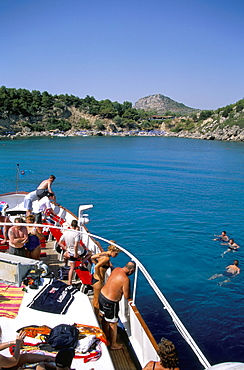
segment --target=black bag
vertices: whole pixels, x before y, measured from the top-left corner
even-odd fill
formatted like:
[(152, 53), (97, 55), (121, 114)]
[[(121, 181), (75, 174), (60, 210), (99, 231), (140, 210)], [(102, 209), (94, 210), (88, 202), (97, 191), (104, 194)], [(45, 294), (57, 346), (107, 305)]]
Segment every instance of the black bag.
[(58, 269), (58, 274), (57, 278), (61, 280), (68, 280), (68, 276), (70, 268), (69, 266), (64, 266)]
[(47, 343), (48, 343), (54, 348), (58, 350), (65, 348), (73, 348), (77, 347), (79, 330), (74, 326), (69, 325), (65, 324), (61, 324), (51, 329), (50, 335), (48, 336)]
[(23, 280), (23, 284), (30, 287), (30, 288), (34, 289), (38, 289), (39, 284), (40, 286), (41, 281), (40, 277), (43, 272), (43, 270), (38, 269), (36, 270), (33, 269), (29, 270)]
[(55, 242), (55, 249), (60, 255), (63, 250), (59, 245), (58, 242)]

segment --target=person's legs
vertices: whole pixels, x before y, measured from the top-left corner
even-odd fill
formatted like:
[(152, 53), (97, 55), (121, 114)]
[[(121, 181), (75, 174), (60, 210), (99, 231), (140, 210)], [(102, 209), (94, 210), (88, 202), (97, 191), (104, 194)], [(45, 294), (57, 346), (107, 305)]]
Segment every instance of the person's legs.
[(24, 207), (26, 210), (26, 216), (28, 216), (32, 214), (32, 200), (30, 199), (24, 199)]
[(70, 261), (70, 268), (68, 276), (68, 284), (71, 285), (72, 285), (72, 280), (73, 274), (75, 267), (75, 261)]
[(111, 342), (110, 347), (113, 350), (122, 349), (122, 345), (118, 344), (117, 341), (117, 322), (113, 322), (112, 324), (110, 321), (109, 326), (109, 330)]
[(25, 354), (20, 354), (19, 360), (17, 365), (7, 369), (12, 370), (17, 370), (18, 368), (23, 366), (24, 364), (28, 364), (42, 362), (54, 362), (56, 357), (39, 354), (35, 354), (27, 353)]
[(26, 217), (27, 217), (31, 215), (32, 215), (32, 209), (27, 209), (26, 212)]
[(99, 300), (98, 302), (99, 295), (103, 285), (100, 281), (98, 281), (94, 284), (93, 285), (93, 289), (94, 293), (93, 302), (94, 311), (97, 318), (99, 321), (100, 316), (99, 315)]
[(207, 280), (212, 280), (217, 278), (223, 276), (223, 274), (216, 274), (214, 275)]
[(107, 339), (110, 340), (109, 324), (104, 318), (104, 316), (102, 316), (101, 325), (102, 323), (102, 329), (104, 332)]
[(65, 265), (66, 268), (68, 265), (69, 259), (70, 257), (68, 251), (66, 250), (63, 254), (63, 258)]
[(38, 260), (40, 260), (41, 246), (40, 244), (39, 246), (35, 248), (35, 249), (30, 252), (30, 258)]

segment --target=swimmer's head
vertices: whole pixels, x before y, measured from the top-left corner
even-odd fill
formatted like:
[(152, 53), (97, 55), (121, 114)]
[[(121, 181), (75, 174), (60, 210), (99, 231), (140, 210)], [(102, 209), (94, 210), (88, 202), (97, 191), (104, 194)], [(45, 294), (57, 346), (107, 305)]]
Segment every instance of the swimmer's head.
[(237, 266), (238, 266), (239, 262), (240, 261), (236, 260), (232, 263)]

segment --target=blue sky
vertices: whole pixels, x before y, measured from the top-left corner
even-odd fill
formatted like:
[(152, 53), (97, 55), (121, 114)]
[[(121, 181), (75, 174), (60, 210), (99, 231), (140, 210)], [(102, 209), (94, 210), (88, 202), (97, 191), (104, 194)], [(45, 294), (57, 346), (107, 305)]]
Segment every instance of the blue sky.
[(244, 98), (244, 50), (243, 46), (244, 34), (244, 0), (104, 0), (0, 0), (0, 22), (1, 26), (0, 39), (0, 85), (31, 90), (47, 91), (52, 94), (72, 94), (83, 98), (87, 95), (93, 96), (98, 100), (107, 99), (120, 102), (129, 101), (134, 103), (140, 98), (158, 93), (165, 95), (188, 106), (203, 109), (216, 109), (235, 102)]

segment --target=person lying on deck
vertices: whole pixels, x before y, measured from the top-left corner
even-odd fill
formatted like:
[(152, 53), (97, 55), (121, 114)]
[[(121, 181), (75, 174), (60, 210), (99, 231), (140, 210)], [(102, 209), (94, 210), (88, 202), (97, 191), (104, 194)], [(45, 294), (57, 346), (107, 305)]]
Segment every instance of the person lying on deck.
[(74, 357), (75, 353), (74, 349), (70, 348), (64, 348), (66, 349), (61, 349), (57, 354), (55, 360), (56, 367), (52, 364), (46, 363), (40, 363), (36, 366), (36, 370), (70, 370), (71, 368), (72, 361)]
[(13, 356), (9, 357), (0, 354), (0, 368), (3, 369), (17, 370), (18, 368), (23, 366), (24, 364), (29, 363), (27, 364), (42, 362), (52, 362), (54, 358), (52, 356), (48, 356), (40, 354), (34, 354), (28, 353), (24, 354), (20, 354), (21, 345), (22, 345), (26, 333), (22, 331), (22, 332), (18, 333), (16, 337), (16, 340), (2, 343), (0, 345), (0, 350), (3, 350), (10, 347), (10, 346), (15, 345), (14, 353)]

